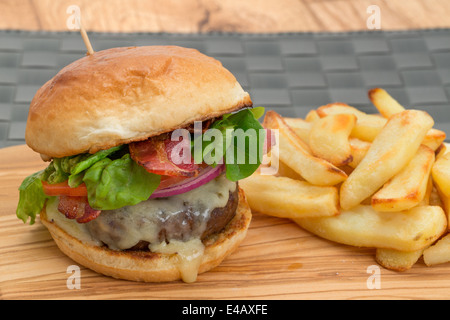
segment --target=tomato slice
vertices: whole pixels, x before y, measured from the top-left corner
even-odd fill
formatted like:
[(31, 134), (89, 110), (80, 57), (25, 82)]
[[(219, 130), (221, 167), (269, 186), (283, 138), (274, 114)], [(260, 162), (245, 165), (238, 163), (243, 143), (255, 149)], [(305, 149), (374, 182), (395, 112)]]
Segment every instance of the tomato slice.
[(87, 189), (85, 184), (83, 183), (78, 186), (79, 187), (73, 188), (69, 186), (67, 181), (55, 184), (50, 184), (45, 181), (42, 181), (43, 189), (45, 194), (49, 196), (59, 196), (63, 195), (64, 196), (79, 197), (83, 197), (87, 196)]

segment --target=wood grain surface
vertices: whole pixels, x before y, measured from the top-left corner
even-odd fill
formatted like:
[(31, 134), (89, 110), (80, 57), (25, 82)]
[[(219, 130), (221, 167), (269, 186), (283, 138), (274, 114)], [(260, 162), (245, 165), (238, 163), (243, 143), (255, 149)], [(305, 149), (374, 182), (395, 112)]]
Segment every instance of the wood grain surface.
[(57, 0), (1, 0), (0, 5), (0, 29), (49, 30), (67, 30), (66, 22), (69, 16), (66, 11), (70, 5), (80, 6), (84, 27), (89, 31), (136, 32), (205, 32), (214, 31), (237, 32), (261, 32), (265, 33), (299, 31), (334, 31), (367, 30), (367, 20), (370, 14), (366, 9), (371, 5), (376, 5), (380, 8), (381, 18), (381, 26), (382, 30), (450, 27), (450, 1), (444, 0), (277, 0), (182, 0)]
[(190, 284), (179, 282), (152, 284), (118, 280), (100, 275), (81, 266), (81, 289), (67, 289), (67, 280), (71, 274), (66, 269), (76, 263), (59, 251), (46, 228), (38, 221), (30, 227), (15, 217), (19, 185), (25, 177), (45, 167), (39, 156), (26, 146), (16, 146), (0, 150), (0, 299), (398, 299), (448, 299), (450, 295), (450, 263), (427, 268), (421, 259), (410, 271), (400, 273), (380, 268), (381, 289), (369, 289), (367, 283), (371, 275), (367, 267), (376, 265), (373, 249), (344, 246), (313, 236), (288, 220), (271, 217), (255, 213), (247, 237), (240, 247), (219, 266), (209, 272), (199, 275), (197, 282)]

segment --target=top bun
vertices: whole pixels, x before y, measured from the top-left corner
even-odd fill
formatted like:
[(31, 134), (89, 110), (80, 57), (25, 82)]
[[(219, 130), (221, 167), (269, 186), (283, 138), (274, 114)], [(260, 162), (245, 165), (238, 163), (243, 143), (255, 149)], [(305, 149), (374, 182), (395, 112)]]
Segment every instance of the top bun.
[(30, 105), (25, 137), (28, 145), (35, 151), (40, 153), (46, 158), (68, 156), (87, 152), (92, 153), (115, 146), (141, 140), (186, 126), (195, 121), (200, 121), (219, 116), (252, 105), (249, 94), (245, 92), (232, 74), (218, 61), (201, 53), (196, 50), (173, 46), (148, 46), (144, 47), (126, 47), (104, 50), (82, 58), (63, 68), (57, 75), (38, 90)]

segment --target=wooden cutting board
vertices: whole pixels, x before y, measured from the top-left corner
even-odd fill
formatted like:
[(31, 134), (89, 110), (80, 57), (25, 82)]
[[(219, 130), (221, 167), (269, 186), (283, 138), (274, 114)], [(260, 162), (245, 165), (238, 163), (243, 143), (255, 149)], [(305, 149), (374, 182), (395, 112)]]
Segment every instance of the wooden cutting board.
[[(351, 247), (334, 243), (317, 237), (301, 229), (289, 220), (270, 217), (255, 212), (247, 237), (238, 250), (227, 258), (222, 264), (209, 272), (199, 275), (196, 283), (189, 284), (178, 282), (153, 284), (149, 283), (138, 283), (105, 277), (81, 266), (80, 289), (68, 289), (67, 282), (72, 273), (67, 273), (68, 267), (77, 264), (60, 252), (46, 229), (38, 220), (32, 227), (16, 218), (15, 212), (18, 199), (18, 187), (25, 177), (45, 167), (39, 156), (26, 146), (16, 146), (0, 150), (0, 299), (399, 299), (450, 299), (450, 263), (427, 268), (421, 259), (410, 271), (400, 273), (380, 268), (375, 261), (373, 249)], [(375, 287), (373, 268), (379, 271), (379, 288)]]

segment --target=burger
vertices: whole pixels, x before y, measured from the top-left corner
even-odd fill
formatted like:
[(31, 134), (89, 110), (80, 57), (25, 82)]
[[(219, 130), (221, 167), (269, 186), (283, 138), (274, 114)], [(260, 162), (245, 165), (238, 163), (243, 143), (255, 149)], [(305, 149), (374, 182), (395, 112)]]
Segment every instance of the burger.
[[(38, 90), (30, 105), (26, 129), (26, 144), (49, 163), (46, 168), (27, 177), (19, 188), (20, 196), (16, 214), (23, 221), (33, 224), (38, 215), (61, 251), (78, 263), (99, 273), (116, 278), (145, 282), (196, 281), (197, 275), (218, 266), (243, 241), (251, 220), (251, 213), (238, 181), (252, 174), (261, 163), (261, 155), (268, 150), (264, 131), (258, 121), (264, 110), (252, 107), (252, 101), (231, 73), (218, 61), (195, 50), (174, 46), (145, 46), (114, 48), (89, 54), (65, 67)], [(235, 146), (235, 129), (263, 132), (251, 140), (247, 134), (245, 141), (258, 145), (256, 156), (250, 152), (255, 148)]]

